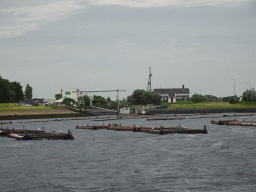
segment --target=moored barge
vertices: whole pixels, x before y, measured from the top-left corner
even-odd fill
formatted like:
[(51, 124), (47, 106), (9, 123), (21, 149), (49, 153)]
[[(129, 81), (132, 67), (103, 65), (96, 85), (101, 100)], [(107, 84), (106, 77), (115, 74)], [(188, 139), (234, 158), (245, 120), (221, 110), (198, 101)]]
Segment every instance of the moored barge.
[(154, 134), (162, 134), (160, 135), (167, 134), (172, 134), (176, 133), (181, 134), (204, 134), (208, 133), (205, 125), (203, 130), (198, 129), (184, 128), (180, 126), (174, 127), (147, 127), (132, 125), (134, 126), (124, 126), (116, 124), (112, 124), (112, 125), (107, 124), (106, 126), (76, 126), (76, 129), (92, 129), (90, 130), (102, 129), (112, 130), (119, 131), (125, 131), (142, 132)]

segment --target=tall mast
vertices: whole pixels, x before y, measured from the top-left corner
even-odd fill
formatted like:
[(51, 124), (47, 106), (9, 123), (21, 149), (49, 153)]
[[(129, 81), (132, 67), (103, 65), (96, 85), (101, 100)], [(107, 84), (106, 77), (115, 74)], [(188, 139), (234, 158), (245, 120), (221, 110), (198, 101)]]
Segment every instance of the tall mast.
[(151, 71), (151, 67), (149, 67), (149, 76), (147, 88), (147, 91), (151, 91), (151, 75), (152, 77)]

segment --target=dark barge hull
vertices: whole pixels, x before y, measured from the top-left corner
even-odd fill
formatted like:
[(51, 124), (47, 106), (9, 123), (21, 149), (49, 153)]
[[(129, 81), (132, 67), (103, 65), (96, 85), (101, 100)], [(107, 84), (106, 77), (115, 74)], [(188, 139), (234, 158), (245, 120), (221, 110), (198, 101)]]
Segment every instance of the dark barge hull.
[(153, 134), (161, 134), (159, 135), (170, 134), (206, 134), (208, 133), (206, 128), (202, 130), (198, 129), (183, 128), (178, 126), (179, 127), (171, 127), (167, 128), (159, 127), (161, 128), (144, 127), (126, 126), (86, 126), (76, 126), (76, 129), (89, 129), (93, 130), (100, 129), (104, 129), (118, 131), (128, 131), (139, 132), (143, 132)]

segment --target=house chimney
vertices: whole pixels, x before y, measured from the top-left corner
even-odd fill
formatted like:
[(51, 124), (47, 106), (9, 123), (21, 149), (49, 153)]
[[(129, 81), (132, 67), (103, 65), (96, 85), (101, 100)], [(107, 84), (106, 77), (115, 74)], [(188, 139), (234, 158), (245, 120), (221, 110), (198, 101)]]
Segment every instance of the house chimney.
[(182, 86), (182, 89), (184, 89), (184, 83)]

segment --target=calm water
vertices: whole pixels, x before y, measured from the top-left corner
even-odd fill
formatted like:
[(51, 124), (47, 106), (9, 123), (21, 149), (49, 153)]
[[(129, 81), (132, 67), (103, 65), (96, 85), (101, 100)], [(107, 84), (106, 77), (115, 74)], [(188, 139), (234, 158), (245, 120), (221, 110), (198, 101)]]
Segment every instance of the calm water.
[[(167, 126), (180, 126), (203, 129), (203, 125), (207, 126), (209, 134), (187, 135), (183, 134), (161, 135), (153, 135), (146, 133), (123, 132), (107, 130), (75, 130), (76, 124), (102, 125), (103, 123), (90, 120), (76, 120), (51, 122), (23, 123), (31, 120), (17, 120), (9, 127), (19, 129), (25, 128), (30, 129), (44, 128), (49, 132), (54, 128), (57, 132), (71, 130), (75, 139), (71, 141), (57, 140), (25, 141), (17, 141), (10, 138), (0, 137), (0, 158), (1, 162), (0, 171), (1, 178), (0, 183), (1, 191), (37, 192), (54, 191), (68, 191), (72, 192), (89, 191), (138, 191), (143, 192), (160, 191), (256, 191), (256, 161), (255, 140), (256, 127), (220, 126), (210, 124), (211, 119), (192, 119), (165, 121), (148, 121), (144, 119), (109, 121), (104, 123), (119, 123), (123, 125), (148, 125), (154, 127), (162, 125)], [(256, 120), (256, 115), (247, 117), (235, 117), (239, 120)], [(216, 120), (235, 119), (232, 117), (216, 118)], [(219, 116), (224, 114), (214, 114)], [(199, 116), (189, 116), (188, 118)]]

